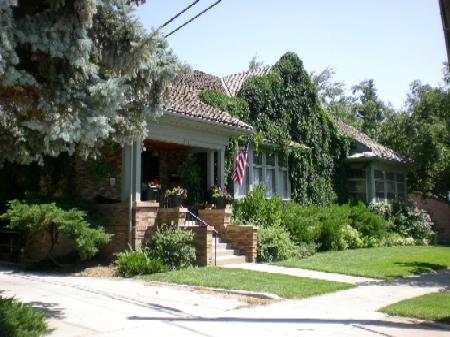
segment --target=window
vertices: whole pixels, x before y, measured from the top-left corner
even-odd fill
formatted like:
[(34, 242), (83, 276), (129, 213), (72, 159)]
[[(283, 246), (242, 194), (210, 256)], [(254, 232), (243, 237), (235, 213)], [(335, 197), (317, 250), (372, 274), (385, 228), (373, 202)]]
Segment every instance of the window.
[(366, 201), (366, 173), (365, 169), (347, 169), (347, 189), (349, 194), (355, 198), (361, 200)]
[(290, 198), (289, 189), (288, 170), (287, 165), (288, 167), (287, 157), (279, 154), (278, 159), (279, 179), (280, 189), (279, 193), (282, 197), (284, 199), (288, 199)]
[(375, 186), (375, 197), (377, 201), (381, 201), (390, 203), (395, 202), (404, 202), (406, 199), (406, 188), (405, 175), (404, 173), (388, 171), (374, 170)]
[(245, 196), (248, 192), (259, 184), (263, 184), (265, 188), (265, 193), (266, 197), (270, 197), (275, 194), (279, 194), (284, 199), (290, 199), (290, 191), (287, 163), (287, 159), (273, 152), (265, 152), (261, 151), (250, 153), (249, 160), (242, 186), (235, 186), (235, 196), (240, 197)]

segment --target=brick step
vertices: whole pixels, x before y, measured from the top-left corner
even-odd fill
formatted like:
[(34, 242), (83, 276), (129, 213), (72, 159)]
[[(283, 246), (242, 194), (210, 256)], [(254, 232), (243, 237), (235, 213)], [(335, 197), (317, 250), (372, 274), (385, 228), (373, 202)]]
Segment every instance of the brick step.
[[(240, 253), (236, 250), (230, 249), (217, 249), (217, 256), (231, 256), (235, 255), (238, 256), (239, 254)], [(213, 248), (212, 252), (213, 256), (215, 254), (214, 247)]]
[[(232, 249), (231, 245), (229, 243), (223, 242), (218, 242), (217, 245), (217, 250), (230, 249)], [(212, 248), (214, 249), (215, 246), (214, 239), (212, 243)]]
[[(217, 256), (217, 260), (216, 265), (236, 264), (245, 263), (246, 263), (246, 257), (242, 255), (231, 255), (229, 256)], [(214, 255), (213, 257), (213, 264), (214, 262)]]

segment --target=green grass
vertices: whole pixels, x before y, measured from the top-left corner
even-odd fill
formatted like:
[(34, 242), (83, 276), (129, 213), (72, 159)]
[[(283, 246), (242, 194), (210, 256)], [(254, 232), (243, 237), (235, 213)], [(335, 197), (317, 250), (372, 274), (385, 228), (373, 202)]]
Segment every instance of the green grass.
[(353, 286), (346, 283), (334, 282), (277, 274), (258, 272), (240, 269), (227, 269), (215, 267), (208, 268), (192, 268), (164, 273), (141, 276), (140, 278), (150, 281), (161, 281), (182, 284), (243, 290), (273, 293), (285, 298), (303, 298), (319, 294), (350, 288)]
[(450, 247), (422, 246), (412, 246), (408, 247), (384, 247), (360, 249), (341, 251), (334, 251), (322, 252), (308, 258), (300, 260), (289, 260), (278, 262), (277, 265), (288, 267), (304, 268), (322, 271), (377, 278), (388, 279), (420, 273), (427, 272), (438, 269), (450, 267)]
[(399, 302), (380, 309), (380, 311), (384, 312), (390, 315), (412, 317), (427, 320), (431, 320), (450, 324), (450, 292), (441, 292), (437, 293), (432, 293)]
[(11, 298), (4, 298), (0, 297), (0, 335), (3, 337), (38, 337), (50, 333), (45, 321), (46, 315), (33, 309), (30, 305), (21, 303)]

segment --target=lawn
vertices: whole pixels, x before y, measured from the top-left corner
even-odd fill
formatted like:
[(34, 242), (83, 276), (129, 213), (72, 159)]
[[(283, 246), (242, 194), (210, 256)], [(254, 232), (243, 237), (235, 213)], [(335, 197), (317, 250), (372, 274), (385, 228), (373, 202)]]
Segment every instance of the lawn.
[(446, 268), (450, 267), (450, 247), (424, 246), (412, 246), (408, 247), (383, 247), (359, 249), (342, 251), (334, 251), (322, 252), (308, 258), (300, 260), (295, 259), (278, 262), (277, 265), (288, 267), (294, 267), (312, 269), (322, 271), (377, 278), (388, 279), (420, 273), (427, 272), (437, 269)]
[(396, 303), (380, 309), (380, 311), (384, 312), (390, 315), (412, 317), (427, 320), (432, 320), (450, 324), (450, 292), (441, 292), (437, 293), (428, 294)]
[(334, 282), (277, 274), (258, 272), (240, 269), (227, 269), (215, 267), (207, 268), (192, 268), (164, 273), (154, 274), (139, 277), (149, 281), (161, 281), (182, 284), (243, 290), (273, 293), (285, 298), (303, 298), (319, 294), (350, 288), (353, 286), (346, 283)]

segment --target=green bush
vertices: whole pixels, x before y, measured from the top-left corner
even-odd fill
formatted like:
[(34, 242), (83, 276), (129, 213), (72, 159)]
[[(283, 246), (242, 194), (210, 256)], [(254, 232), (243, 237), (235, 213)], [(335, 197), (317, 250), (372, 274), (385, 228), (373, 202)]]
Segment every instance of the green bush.
[(419, 244), (427, 244), (435, 240), (436, 234), (433, 230), (433, 223), (428, 213), (425, 211), (416, 207), (412, 204), (404, 205), (394, 205), (394, 206), (381, 202), (377, 202), (369, 204), (369, 209), (378, 214), (382, 215), (385, 219), (391, 223), (391, 231), (400, 235), (404, 238), (412, 238)]
[(350, 215), (352, 227), (356, 229), (360, 232), (362, 236), (379, 239), (383, 237), (386, 233), (388, 225), (383, 217), (373, 212), (362, 202), (358, 202), (357, 204), (350, 208), (351, 210), (351, 215)]
[(94, 228), (85, 220), (86, 214), (85, 212), (75, 208), (64, 210), (54, 203), (46, 204), (33, 204), (17, 200), (13, 200), (9, 202), (9, 207), (5, 213), (0, 216), (0, 220), (5, 220), (9, 221), (8, 228), (20, 230), (32, 235), (41, 232), (46, 232), (50, 238), (50, 247), (48, 247), (47, 256), (54, 261), (53, 251), (60, 238), (65, 239), (72, 240), (75, 244), (79, 257), (83, 260), (87, 259), (95, 255), (98, 251), (98, 246), (106, 243), (110, 241), (112, 235), (106, 234), (103, 228)]
[(173, 268), (184, 268), (192, 266), (194, 263), (196, 258), (195, 249), (192, 243), (194, 235), (191, 231), (179, 229), (177, 226), (171, 225), (160, 225), (154, 232), (148, 245), (151, 256), (159, 259), (166, 265)]
[(233, 214), (233, 222), (237, 223), (254, 225), (266, 227), (269, 226), (277, 226), (281, 223), (282, 205), (282, 201), (281, 197), (277, 195), (273, 196), (269, 199), (266, 199), (265, 194), (265, 190), (263, 185), (258, 185), (254, 190), (248, 193), (246, 197), (236, 202)]
[(296, 248), (294, 244), (291, 240), (289, 234), (283, 227), (279, 226), (274, 226), (264, 227), (260, 226), (258, 229), (258, 241), (257, 258), (259, 262), (269, 262), (283, 260), (287, 259), (294, 256), (296, 251)]
[(320, 212), (321, 208), (314, 206), (304, 207), (294, 202), (289, 202), (282, 206), (282, 214), (281, 223), (289, 232), (293, 241), (298, 244), (301, 243), (318, 243), (320, 235), (322, 224), (320, 217)]
[(159, 259), (149, 256), (148, 252), (139, 249), (134, 251), (125, 251), (117, 254), (117, 259), (113, 262), (117, 267), (117, 275), (124, 277), (129, 277), (137, 275), (150, 274), (164, 271), (165, 269), (164, 263)]
[(44, 313), (36, 311), (28, 304), (20, 303), (14, 299), (10, 298), (4, 298), (0, 297), (0, 336), (5, 337), (39, 337), (50, 332), (45, 321), (46, 317)]

